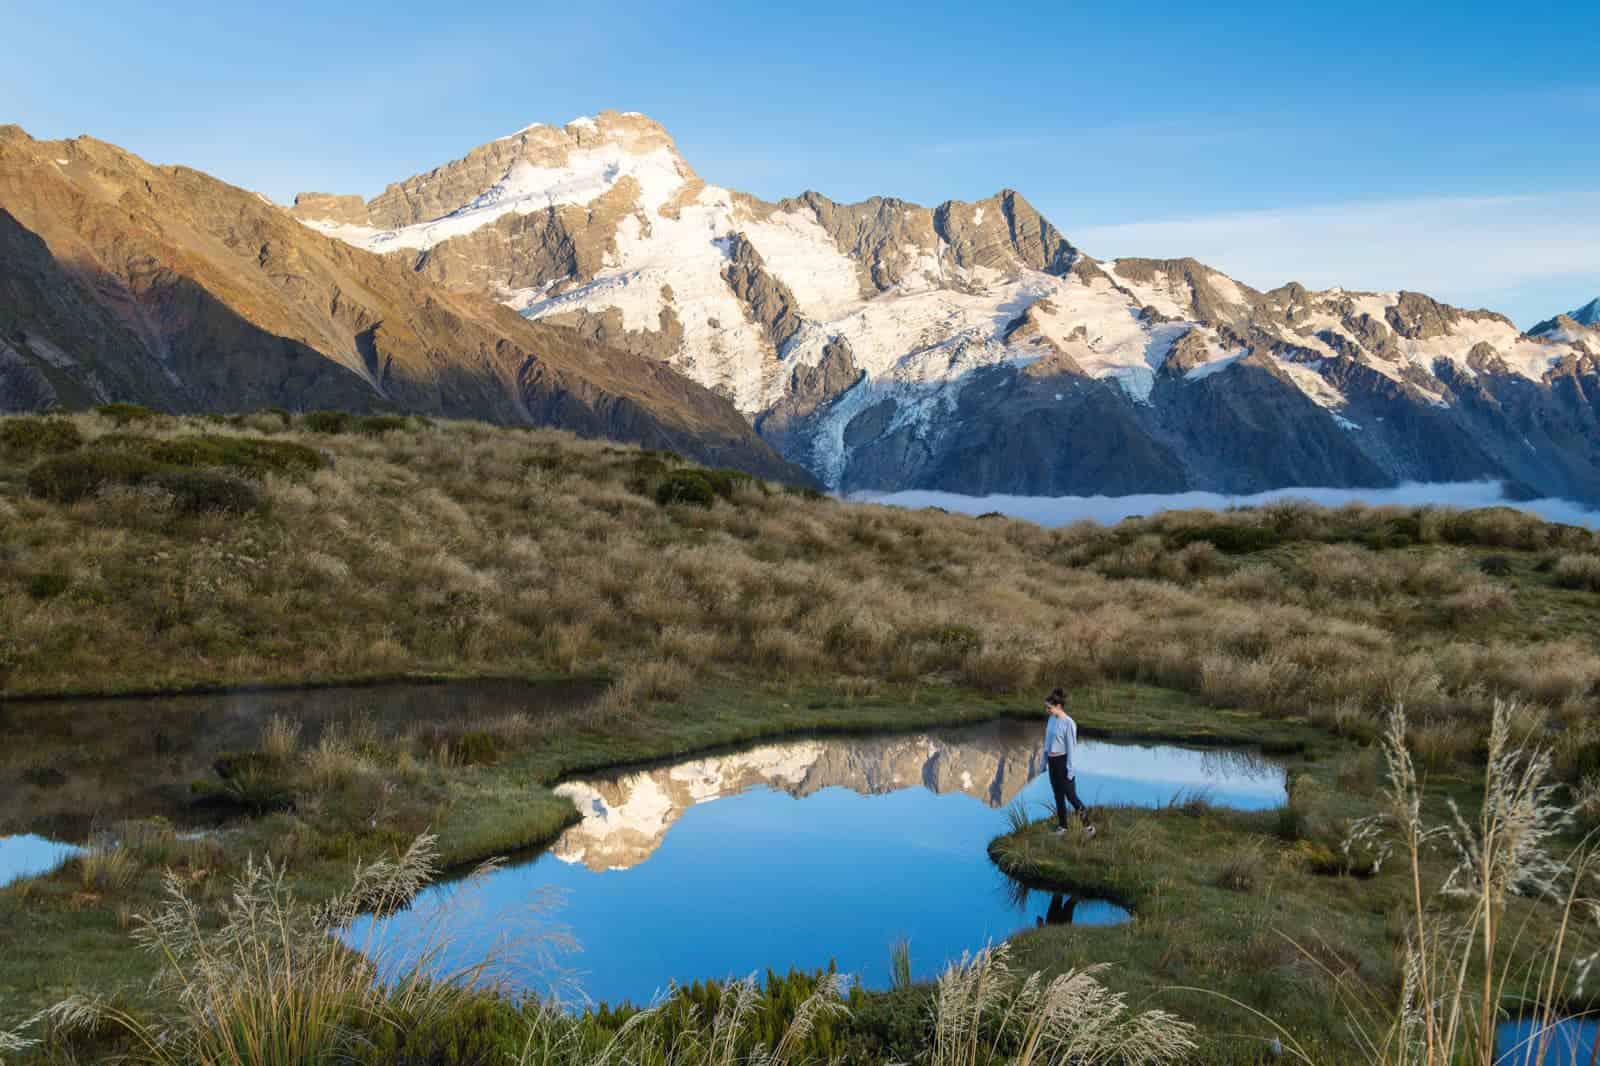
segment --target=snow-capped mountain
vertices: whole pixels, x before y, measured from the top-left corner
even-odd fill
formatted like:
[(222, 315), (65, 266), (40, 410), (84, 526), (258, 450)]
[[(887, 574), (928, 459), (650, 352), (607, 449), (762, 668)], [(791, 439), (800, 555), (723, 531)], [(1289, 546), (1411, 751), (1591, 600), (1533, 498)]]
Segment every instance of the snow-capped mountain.
[(1402, 480), (1503, 479), (1526, 491), (1600, 500), (1600, 307), (1594, 305), (1525, 333), (1501, 315), (1453, 308), (1412, 292), (1309, 291), (1294, 283), (1261, 293), (1193, 260), (1097, 259), (1076, 248), (1016, 192), (928, 208), (888, 198), (842, 205), (814, 192), (772, 204), (701, 180), (659, 125), (639, 114), (608, 112), (559, 127), (533, 125), (389, 188), (373, 201), (311, 193), (297, 198), (294, 215), (320, 232), (398, 259), (444, 287), (490, 294), (528, 317), (569, 327), (594, 340), (663, 361), (732, 400), (770, 443), (834, 488), (1056, 494), (1204, 489), (1247, 491), (1287, 485), (1380, 485)]

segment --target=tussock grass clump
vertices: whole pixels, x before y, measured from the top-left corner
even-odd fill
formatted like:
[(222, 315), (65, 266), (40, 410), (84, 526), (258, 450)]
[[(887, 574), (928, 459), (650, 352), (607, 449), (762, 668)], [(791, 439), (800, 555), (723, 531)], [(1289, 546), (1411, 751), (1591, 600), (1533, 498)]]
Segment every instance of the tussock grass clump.
[[(1265, 880), (1265, 859), (1259, 847), (1247, 845), (1236, 849), (1227, 855), (1218, 870), (1216, 880), (1218, 887), (1238, 892), (1254, 892)], [(1296, 826), (1292, 831), (1295, 836), (1299, 835), (1300, 829)]]
[(1105, 966), (1093, 966), (1067, 972), (1045, 981), (1038, 974), (1020, 975), (1011, 967), (1009, 946), (1002, 944), (965, 957), (942, 974), (935, 993), (933, 1045), (926, 1061), (929, 1066), (970, 1066), (1087, 1063), (1157, 1064), (1183, 1061), (1195, 1048), (1192, 1025), (1163, 1010), (1130, 1011), (1124, 994), (1110, 992), (1098, 979)]
[(140, 872), (139, 862), (131, 851), (117, 844), (96, 843), (83, 851), (76, 860), (79, 879), (85, 891), (104, 893), (120, 892), (128, 887)]
[(262, 729), (260, 751), (271, 759), (285, 760), (293, 756), (297, 750), (302, 727), (300, 722), (280, 714), (273, 714), (267, 720)]
[(1563, 588), (1578, 589), (1594, 592), (1600, 592), (1600, 554), (1567, 554), (1559, 557), (1556, 561), (1552, 572), (1554, 581)]

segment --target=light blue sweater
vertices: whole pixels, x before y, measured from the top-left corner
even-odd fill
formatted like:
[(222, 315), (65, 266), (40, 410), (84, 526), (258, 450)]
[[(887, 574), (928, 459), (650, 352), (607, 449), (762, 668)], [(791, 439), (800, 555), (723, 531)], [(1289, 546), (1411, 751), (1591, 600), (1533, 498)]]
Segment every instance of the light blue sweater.
[(1046, 721), (1045, 752), (1047, 756), (1063, 755), (1067, 756), (1067, 772), (1069, 780), (1075, 776), (1075, 752), (1077, 737), (1076, 723), (1070, 716), (1062, 717), (1051, 715)]

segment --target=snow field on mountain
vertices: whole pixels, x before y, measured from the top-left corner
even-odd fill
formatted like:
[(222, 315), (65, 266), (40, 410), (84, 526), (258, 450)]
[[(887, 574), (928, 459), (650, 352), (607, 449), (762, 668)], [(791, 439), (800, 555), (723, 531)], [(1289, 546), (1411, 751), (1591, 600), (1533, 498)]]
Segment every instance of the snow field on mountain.
[(786, 212), (775, 212), (764, 221), (751, 218), (738, 220), (736, 225), (759, 253), (767, 270), (789, 288), (808, 317), (825, 320), (843, 315), (863, 300), (861, 276), (856, 263), (840, 251), (809, 209)]
[(402, 249), (427, 250), (448, 239), (470, 233), (510, 213), (527, 214), (565, 204), (588, 205), (606, 193), (626, 176), (639, 182), (645, 202), (665, 203), (662, 190), (675, 190), (683, 183), (675, 153), (664, 147), (638, 154), (615, 142), (595, 147), (570, 151), (564, 166), (546, 167), (518, 158), (498, 181), (466, 205), (440, 218), (390, 230), (318, 220), (305, 221), (312, 228), (370, 251), (383, 252)]

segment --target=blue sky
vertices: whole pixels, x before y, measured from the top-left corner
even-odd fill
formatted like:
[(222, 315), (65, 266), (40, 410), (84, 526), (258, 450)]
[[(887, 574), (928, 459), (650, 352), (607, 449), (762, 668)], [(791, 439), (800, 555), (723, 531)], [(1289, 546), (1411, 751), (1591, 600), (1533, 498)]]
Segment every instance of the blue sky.
[(1524, 326), (1600, 294), (1600, 23), (1587, 5), (1228, 4), (1019, 3), (1000, 8), (944, 3), (806, 4), (622, 3), (475, 5), (280, 2), (250, 10), (212, 3), (0, 2), (8, 52), (0, 70), (0, 117), (45, 138), (91, 133), (159, 162), (183, 162), (284, 201), (303, 189), (367, 194), (533, 121), (558, 122), (607, 108), (644, 111), (669, 128), (689, 162), (708, 180), (772, 199), (813, 188), (845, 201), (882, 193), (929, 204), (1016, 187), (1091, 255), (1193, 255), (1261, 288), (1293, 279), (1315, 286), (1419, 289), (1458, 303), (1502, 309)]

